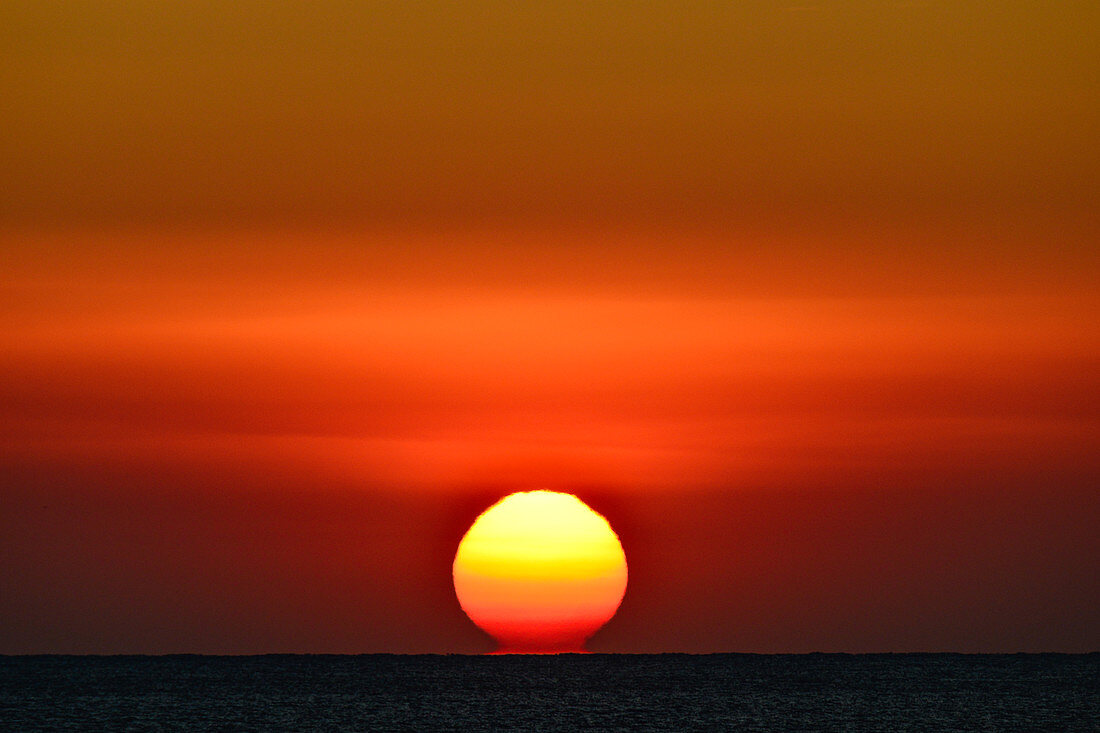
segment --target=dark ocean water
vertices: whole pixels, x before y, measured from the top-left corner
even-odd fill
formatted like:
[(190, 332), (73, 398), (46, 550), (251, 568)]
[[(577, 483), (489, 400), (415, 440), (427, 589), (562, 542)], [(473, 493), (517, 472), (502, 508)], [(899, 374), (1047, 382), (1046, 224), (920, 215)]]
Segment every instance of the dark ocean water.
[(596, 729), (641, 730), (999, 730), (1100, 731), (1100, 655), (897, 655), (776, 655), (322, 656), (0, 657), (0, 728), (7, 730), (468, 730), (472, 729), (555, 730)]

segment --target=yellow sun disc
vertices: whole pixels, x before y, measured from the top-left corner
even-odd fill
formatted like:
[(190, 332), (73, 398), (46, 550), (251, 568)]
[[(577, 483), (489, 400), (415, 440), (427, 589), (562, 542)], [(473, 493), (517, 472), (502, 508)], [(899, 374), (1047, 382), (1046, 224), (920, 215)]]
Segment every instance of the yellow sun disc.
[(504, 651), (579, 651), (585, 640), (616, 614), (627, 584), (627, 566), (622, 546), (607, 520), (571, 494), (543, 490), (510, 494), (481, 514), (461, 540), (452, 570), (459, 603), (473, 622), (496, 639)]

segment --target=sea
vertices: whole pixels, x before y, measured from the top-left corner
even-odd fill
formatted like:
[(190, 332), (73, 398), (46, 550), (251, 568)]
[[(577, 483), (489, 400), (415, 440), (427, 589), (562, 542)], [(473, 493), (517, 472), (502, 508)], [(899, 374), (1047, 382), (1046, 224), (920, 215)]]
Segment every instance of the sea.
[(0, 656), (0, 729), (15, 731), (345, 731), (547, 730), (942, 731), (1100, 731), (1100, 654), (963, 655), (959, 654), (657, 655), (567, 654), (480, 656), (455, 655), (75, 656)]

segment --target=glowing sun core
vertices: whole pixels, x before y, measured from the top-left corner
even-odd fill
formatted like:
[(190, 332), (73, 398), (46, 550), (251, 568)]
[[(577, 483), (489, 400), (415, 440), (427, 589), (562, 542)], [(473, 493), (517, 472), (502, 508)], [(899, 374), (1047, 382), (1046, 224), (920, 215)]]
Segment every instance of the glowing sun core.
[(607, 520), (571, 494), (540, 490), (510, 494), (482, 513), (462, 538), (453, 565), (454, 586), (461, 606), (474, 623), (497, 640), (503, 651), (581, 651), (586, 640), (615, 614), (624, 595), (627, 581), (627, 568), (622, 546)]

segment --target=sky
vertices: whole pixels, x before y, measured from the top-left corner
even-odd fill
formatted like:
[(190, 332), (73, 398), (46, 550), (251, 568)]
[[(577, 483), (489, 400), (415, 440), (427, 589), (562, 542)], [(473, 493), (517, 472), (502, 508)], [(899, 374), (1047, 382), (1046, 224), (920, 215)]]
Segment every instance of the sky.
[(0, 21), (0, 653), (488, 652), (494, 644), (462, 614), (450, 578), (457, 543), (479, 513), (509, 492), (542, 488), (577, 493), (618, 531), (630, 570), (621, 611), (588, 644), (602, 652), (1097, 651), (1100, 647), (1100, 205), (1099, 7), (1093, 2), (443, 3), (100, 2), (3, 2)]

